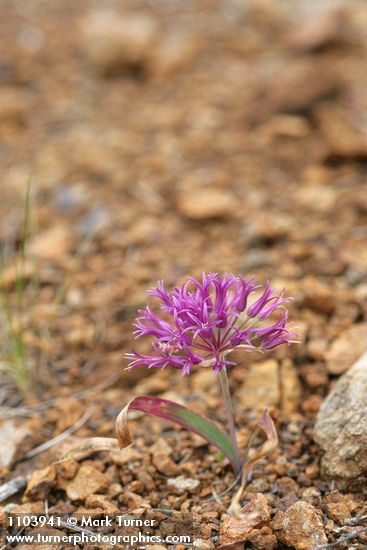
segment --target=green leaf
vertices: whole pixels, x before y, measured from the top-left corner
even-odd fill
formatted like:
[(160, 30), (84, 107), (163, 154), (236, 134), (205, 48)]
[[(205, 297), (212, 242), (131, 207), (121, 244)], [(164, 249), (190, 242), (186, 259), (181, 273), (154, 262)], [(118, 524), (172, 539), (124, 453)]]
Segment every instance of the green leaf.
[(116, 421), (116, 433), (120, 448), (124, 448), (132, 443), (132, 438), (127, 423), (127, 418), (129, 410), (137, 410), (149, 414), (153, 416), (173, 422), (193, 433), (197, 434), (210, 443), (216, 446), (228, 459), (231, 463), (236, 473), (239, 473), (241, 467), (237, 460), (235, 451), (230, 440), (224, 432), (213, 423), (207, 419), (174, 402), (156, 397), (148, 396), (139, 396), (132, 400), (120, 413)]

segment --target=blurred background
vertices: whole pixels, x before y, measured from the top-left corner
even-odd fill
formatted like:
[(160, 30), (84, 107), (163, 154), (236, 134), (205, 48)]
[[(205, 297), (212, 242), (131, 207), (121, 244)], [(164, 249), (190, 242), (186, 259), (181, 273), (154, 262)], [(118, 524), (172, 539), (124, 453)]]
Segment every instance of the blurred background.
[(168, 0), (1, 0), (0, 42), (0, 240), (6, 252), (2, 280), (11, 302), (16, 292), (18, 273), (15, 265), (24, 241), (24, 204), (28, 182), (31, 176), (30, 228), (27, 234), (27, 254), (23, 267), (24, 282), (37, 281), (31, 310), (25, 306), (22, 343), (32, 350), (26, 360), (40, 368), (43, 382), (47, 379), (47, 365), (53, 364), (52, 383), (86, 382), (91, 372), (103, 380), (111, 369), (124, 375), (122, 354), (133, 342), (131, 323), (147, 289), (163, 278), (168, 286), (204, 271), (227, 271), (271, 280), (296, 298), (293, 314), (303, 343), (293, 353), (301, 376), (311, 390), (323, 392), (328, 384), (330, 342), (356, 322), (361, 332), (348, 336), (349, 349), (364, 343), (367, 293), (367, 94), (367, 5), (365, 1), (188, 0), (184, 2)]

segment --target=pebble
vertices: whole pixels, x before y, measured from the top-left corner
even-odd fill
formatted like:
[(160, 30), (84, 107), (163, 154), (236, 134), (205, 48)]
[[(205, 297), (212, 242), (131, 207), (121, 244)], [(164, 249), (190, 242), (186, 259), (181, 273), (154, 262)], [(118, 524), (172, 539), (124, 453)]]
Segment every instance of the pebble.
[(127, 503), (127, 506), (131, 509), (136, 509), (140, 507), (144, 508), (146, 509), (151, 507), (151, 505), (149, 501), (136, 493), (135, 493), (131, 491), (125, 491), (121, 496), (121, 500)]
[(304, 278), (303, 282), (304, 300), (304, 306), (315, 312), (328, 315), (334, 311), (336, 303), (335, 300), (335, 294), (330, 287), (319, 280), (315, 277), (310, 275)]
[(112, 515), (118, 514), (119, 510), (115, 503), (111, 502), (111, 500), (106, 496), (93, 494), (86, 497), (85, 504), (86, 508), (90, 508), (94, 509), (98, 508), (104, 510), (107, 514)]
[(153, 54), (150, 68), (155, 77), (159, 77), (166, 78), (190, 66), (198, 53), (198, 43), (195, 37), (181, 33), (173, 32), (165, 36), (164, 36), (157, 46)]
[(312, 60), (299, 60), (285, 65), (276, 72), (268, 85), (267, 93), (268, 97), (268, 104), (271, 111), (275, 112), (300, 113), (312, 107), (316, 103), (325, 97), (329, 96), (336, 92), (340, 86), (340, 82), (334, 73), (322, 60), (318, 61)]
[(345, 158), (343, 159), (365, 157), (367, 153), (367, 139), (363, 128), (360, 128), (351, 118), (348, 113), (338, 108), (331, 109), (325, 106), (318, 108), (316, 118), (328, 148), (327, 155), (332, 158)]
[(327, 369), (329, 373), (337, 375), (341, 374), (350, 368), (352, 365), (365, 350), (367, 346), (367, 323), (361, 323), (352, 326), (346, 330), (337, 338), (333, 341), (325, 356), (326, 360)]
[(294, 48), (301, 51), (309, 51), (313, 52), (319, 50), (338, 44), (343, 40), (342, 32), (345, 20), (340, 10), (332, 7), (330, 8), (313, 10), (309, 16), (299, 24), (294, 27), (289, 38), (289, 45)]
[(159, 438), (156, 442), (151, 448), (152, 458), (152, 462), (155, 467), (160, 473), (168, 475), (176, 475), (180, 473), (180, 469), (175, 463), (170, 456), (172, 449), (165, 440), (164, 438)]
[(359, 489), (367, 480), (367, 423), (366, 406), (367, 384), (367, 352), (365, 352), (355, 364), (345, 373), (339, 379), (321, 407), (314, 430), (314, 438), (324, 452), (321, 463), (322, 473), (327, 479), (331, 479), (337, 488), (343, 489), (352, 488)]
[(0, 516), (0, 520), (4, 521), (5, 517), (5, 513), (7, 516), (20, 517), (31, 514), (38, 515), (44, 514), (45, 508), (45, 503), (42, 501), (38, 501), (34, 502), (27, 502), (23, 504), (19, 504), (9, 503), (5, 507), (1, 509)]
[(257, 550), (274, 550), (277, 545), (277, 540), (270, 527), (265, 526), (259, 529), (255, 529), (250, 532), (247, 540), (251, 545), (251, 547)]
[(314, 506), (320, 507), (321, 499), (321, 493), (319, 489), (315, 487), (311, 486), (312, 487), (306, 487), (308, 488), (302, 490), (301, 495), (302, 500), (305, 501)]
[(79, 463), (72, 459), (67, 459), (69, 460), (64, 460), (55, 464), (56, 471), (58, 478), (62, 478), (64, 480), (69, 480), (75, 477), (76, 474), (79, 468)]
[(251, 248), (258, 245), (259, 247), (265, 243), (273, 242), (285, 238), (292, 229), (292, 221), (290, 217), (283, 214), (266, 213), (259, 212), (253, 221), (246, 220), (246, 224), (244, 230), (244, 234), (247, 245)]
[(321, 185), (313, 184), (314, 185), (303, 186), (295, 192), (295, 197), (301, 209), (309, 209), (321, 213), (326, 213), (333, 209), (337, 201), (337, 193), (335, 189)]
[(21, 125), (25, 123), (31, 104), (31, 97), (28, 91), (14, 86), (14, 87), (9, 86), (0, 88), (0, 123), (11, 123)]
[(199, 539), (195, 539), (192, 545), (195, 550), (214, 550), (214, 544), (213, 542), (209, 540)]
[(317, 545), (327, 544), (327, 539), (321, 518), (322, 514), (310, 504), (303, 501), (298, 501), (287, 509), (285, 512), (278, 512), (273, 521), (272, 526), (279, 540), (285, 544), (297, 550), (312, 550)]
[(279, 489), (279, 493), (282, 497), (290, 493), (298, 493), (299, 489), (298, 485), (293, 479), (288, 477), (289, 476), (284, 476), (277, 481), (277, 484)]
[(116, 483), (111, 483), (108, 490), (108, 495), (112, 498), (118, 497), (123, 491), (123, 487), (120, 483), (114, 482)]
[(323, 507), (329, 518), (336, 522), (338, 524), (342, 526), (351, 516), (350, 501), (346, 495), (344, 495), (337, 491), (335, 491), (330, 493), (326, 494), (323, 500)]
[(73, 243), (71, 232), (65, 225), (57, 224), (48, 230), (36, 236), (30, 243), (29, 248), (30, 254), (34, 254), (37, 258), (50, 260), (51, 259), (61, 258), (67, 254), (71, 250)]
[[(327, 386), (328, 382), (328, 375), (326, 369), (323, 365), (310, 363), (306, 363), (300, 367), (301, 376), (307, 384), (309, 388), (313, 389), (325, 386)], [(317, 358), (322, 359), (324, 354), (321, 354), (321, 358), (318, 354)]]
[(105, 475), (95, 468), (87, 464), (83, 464), (80, 468), (74, 479), (67, 484), (66, 491), (68, 498), (73, 501), (82, 500), (86, 499), (90, 495), (97, 493), (103, 492), (109, 487), (109, 480)]
[(45, 500), (55, 483), (56, 477), (56, 469), (54, 464), (43, 469), (34, 471), (31, 475), (26, 488), (25, 495), (26, 499), (33, 500)]
[(265, 124), (263, 129), (268, 140), (271, 141), (274, 137), (299, 138), (305, 137), (310, 131), (310, 127), (307, 121), (304, 117), (292, 115), (283, 115), (275, 115)]
[(138, 451), (132, 447), (127, 447), (119, 451), (113, 451), (109, 454), (113, 463), (122, 466), (125, 464), (134, 462), (141, 461), (142, 457)]
[(263, 411), (265, 408), (278, 405), (281, 399), (279, 379), (279, 369), (278, 362), (274, 359), (269, 359), (263, 362), (254, 364), (247, 370), (245, 380), (241, 389), (237, 392), (237, 396), (243, 408), (255, 409)]
[(301, 400), (301, 386), (297, 372), (291, 360), (285, 359), (280, 366), (280, 379), (281, 401), (281, 410), (283, 415), (287, 417), (299, 407)]
[(251, 533), (255, 528), (258, 529), (262, 527), (270, 521), (270, 509), (264, 496), (260, 493), (255, 493), (248, 504), (243, 507), (238, 515), (234, 516), (226, 514), (223, 514), (220, 528), (220, 536), (219, 541), (220, 547), (231, 544), (240, 543), (247, 541)]
[(322, 396), (315, 394), (313, 394), (308, 397), (302, 402), (302, 410), (307, 413), (308, 412), (313, 413), (318, 412), (323, 401), (323, 400)]
[(2, 269), (2, 279), (1, 284), (2, 288), (7, 290), (15, 286), (19, 278), (19, 274), (21, 273), (24, 280), (29, 280), (35, 274), (35, 270), (34, 263), (28, 260), (21, 263), (16, 261)]
[(122, 14), (116, 11), (103, 8), (91, 11), (82, 22), (82, 34), (84, 38), (84, 49), (92, 65), (104, 76), (117, 75), (131, 69), (144, 69), (150, 59), (150, 52), (156, 37), (157, 28), (154, 19), (146, 15), (138, 14)]
[(179, 476), (175, 478), (171, 478), (167, 480), (167, 485), (174, 488), (179, 494), (186, 492), (194, 493), (197, 488), (201, 485), (199, 480), (190, 478), (186, 478), (182, 476)]
[(225, 190), (213, 189), (187, 190), (179, 195), (177, 199), (176, 206), (179, 213), (185, 217), (194, 220), (204, 220), (216, 218), (222, 218), (230, 215), (234, 208), (235, 204), (234, 198), (232, 194)]
[(289, 493), (283, 497), (277, 499), (274, 504), (274, 507), (278, 509), (279, 510), (284, 511), (297, 502), (299, 499), (298, 495), (295, 493)]
[(31, 441), (32, 432), (26, 426), (17, 426), (13, 420), (6, 420), (0, 427), (0, 441), (4, 442), (4, 444), (0, 446), (0, 468), (8, 468), (19, 458), (25, 445)]

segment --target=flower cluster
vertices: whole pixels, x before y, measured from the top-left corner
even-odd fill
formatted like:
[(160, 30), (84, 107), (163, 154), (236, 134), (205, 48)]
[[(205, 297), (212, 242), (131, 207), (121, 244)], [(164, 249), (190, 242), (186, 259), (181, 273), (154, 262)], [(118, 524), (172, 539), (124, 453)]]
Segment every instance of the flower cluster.
[(269, 281), (263, 288), (261, 284), (256, 284), (253, 278), (247, 280), (241, 277), (230, 274), (219, 275), (214, 273), (202, 275), (201, 282), (193, 278), (171, 292), (167, 292), (161, 280), (155, 289), (148, 291), (149, 295), (158, 298), (161, 303), (161, 312), (159, 316), (148, 306), (139, 312), (140, 316), (136, 320), (136, 337), (152, 336), (152, 355), (143, 355), (135, 351), (127, 355), (131, 360), (128, 370), (140, 365), (163, 368), (169, 365), (182, 371), (182, 375), (188, 374), (193, 365), (211, 366), (216, 373), (226, 366), (236, 364), (227, 360), (226, 355), (236, 348), (268, 350), (285, 343), (290, 343), (295, 335), (288, 329), (288, 313), (284, 305), (290, 298), (284, 298), (284, 289), (279, 293), (270, 287)]

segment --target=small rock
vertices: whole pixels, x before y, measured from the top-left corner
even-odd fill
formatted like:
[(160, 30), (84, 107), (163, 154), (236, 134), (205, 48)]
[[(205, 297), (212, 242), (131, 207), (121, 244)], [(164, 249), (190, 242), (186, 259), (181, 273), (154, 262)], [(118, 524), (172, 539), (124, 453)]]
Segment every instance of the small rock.
[(58, 478), (62, 478), (64, 480), (69, 480), (74, 478), (79, 468), (79, 466), (78, 462), (72, 459), (67, 459), (69, 460), (64, 460), (55, 464), (56, 471)]
[(299, 496), (295, 493), (289, 493), (283, 497), (276, 499), (275, 504), (274, 502), (274, 507), (279, 510), (284, 511), (294, 504), (299, 500)]
[(337, 200), (337, 193), (335, 189), (321, 185), (313, 184), (314, 185), (302, 186), (296, 191), (295, 196), (300, 208), (313, 210), (314, 212), (326, 213), (333, 209)]
[(317, 61), (311, 59), (287, 64), (278, 70), (268, 85), (267, 93), (269, 109), (273, 112), (301, 113), (311, 108), (321, 100), (338, 92), (341, 86), (340, 80), (327, 64), (321, 61)]
[(310, 127), (305, 117), (284, 114), (284, 115), (278, 114), (280, 115), (274, 115), (265, 125), (262, 129), (265, 133), (266, 137), (271, 140), (275, 137), (298, 138), (302, 138), (306, 136), (310, 133)]
[(142, 458), (141, 454), (137, 450), (132, 447), (128, 447), (119, 451), (113, 451), (109, 454), (114, 464), (121, 466), (125, 464), (135, 462), (141, 460)]
[(325, 453), (321, 460), (322, 472), (325, 477), (329, 478), (341, 489), (353, 488), (360, 489), (361, 485), (367, 481), (367, 423), (366, 406), (367, 384), (367, 353), (364, 353), (356, 363), (345, 373), (339, 379), (321, 407), (314, 430), (315, 439)]
[(289, 233), (292, 231), (293, 225), (292, 219), (288, 216), (282, 213), (281, 215), (269, 213), (265, 214), (260, 212), (250, 223), (247, 219), (244, 233), (247, 244), (252, 248), (256, 246), (282, 239)]
[(323, 526), (321, 513), (310, 504), (303, 501), (298, 501), (284, 512), (278, 512), (275, 517), (272, 523), (272, 527), (280, 541), (297, 550), (311, 550), (317, 545), (327, 544), (327, 539)]
[(82, 23), (82, 32), (84, 36), (84, 48), (91, 62), (100, 73), (105, 76), (115, 75), (133, 69), (145, 69), (150, 59), (152, 46), (155, 41), (157, 29), (155, 21), (146, 15), (138, 14), (122, 14), (103, 8), (90, 12)]
[(1, 520), (3, 520), (2, 512), (8, 516), (19, 517), (30, 514), (39, 515), (43, 514), (45, 510), (45, 505), (44, 501), (39, 501), (35, 502), (27, 502), (23, 504), (16, 504), (10, 503), (3, 508), (1, 512)]
[(62, 212), (72, 212), (83, 205), (88, 201), (88, 192), (81, 183), (80, 185), (69, 186), (63, 183), (62, 182), (58, 188), (55, 191), (53, 199), (58, 210)]
[(209, 540), (199, 539), (195, 539), (192, 545), (195, 550), (214, 550), (214, 544), (213, 542)]
[(167, 376), (167, 371), (163, 370), (159, 370), (155, 375), (156, 376), (147, 377), (138, 383), (136, 387), (137, 391), (142, 394), (150, 394), (159, 395), (167, 391), (171, 385), (171, 380)]
[(223, 218), (230, 214), (233, 210), (235, 202), (232, 194), (227, 191), (216, 189), (211, 189), (188, 190), (180, 194), (178, 197), (176, 205), (179, 213), (185, 217), (195, 220), (204, 220), (216, 218)]
[(243, 408), (255, 409), (263, 411), (265, 408), (278, 405), (281, 399), (279, 380), (279, 369), (278, 362), (274, 359), (269, 359), (261, 363), (256, 363), (247, 370), (243, 386), (236, 394)]
[(198, 47), (197, 41), (194, 37), (174, 32), (169, 34), (162, 39), (155, 50), (153, 54), (151, 65), (151, 70), (155, 77), (167, 77), (189, 66), (197, 55)]
[(305, 20), (294, 28), (289, 38), (289, 45), (297, 50), (306, 51), (316, 51), (338, 44), (343, 40), (342, 31), (344, 26), (345, 18), (340, 10), (336, 10), (333, 8), (313, 11), (311, 15)]
[(31, 98), (28, 91), (26, 90), (15, 87), (2, 87), (0, 90), (0, 123), (5, 122), (9, 123), (9, 122), (21, 125), (25, 123), (28, 111), (31, 105)]
[(151, 245), (159, 240), (160, 232), (159, 220), (156, 218), (146, 216), (144, 218), (135, 220), (128, 232), (126, 238), (126, 244), (133, 246), (147, 246)]
[(342, 158), (346, 159), (351, 158), (365, 158), (367, 155), (367, 138), (363, 128), (359, 127), (348, 114), (337, 108), (331, 108), (327, 106), (323, 106), (317, 109), (316, 119), (324, 136), (325, 141), (328, 146), (327, 152), (327, 156), (333, 158)]
[(281, 409), (284, 416), (287, 417), (299, 407), (301, 399), (301, 386), (296, 369), (293, 365), (292, 361), (288, 360), (284, 360), (280, 366), (280, 375), (281, 397)]
[(0, 468), (8, 468), (21, 456), (24, 445), (28, 445), (31, 441), (32, 432), (27, 427), (23, 426), (17, 426), (13, 420), (5, 420), (0, 427), (0, 441), (4, 442), (0, 447)]
[(131, 491), (127, 491), (123, 493), (123, 498), (130, 510), (131, 509), (135, 509), (135, 511), (137, 511), (136, 509), (141, 507), (146, 509), (151, 507), (147, 499), (145, 499), (141, 496)]
[(320, 508), (320, 506), (322, 499), (320, 490), (317, 488), (312, 486), (306, 488), (301, 491), (301, 497), (302, 501), (306, 501), (307, 502), (313, 506)]
[(193, 387), (195, 391), (206, 395), (213, 390), (214, 386), (213, 385), (213, 378), (211, 369), (207, 369), (203, 368), (205, 369), (200, 369), (196, 372), (192, 374), (192, 381)]
[(199, 486), (200, 485), (200, 481), (196, 479), (187, 478), (180, 476), (175, 478), (171, 478), (167, 480), (167, 485), (174, 488), (179, 494), (186, 492), (194, 493)]
[(56, 469), (54, 464), (43, 469), (34, 471), (31, 476), (28, 482), (25, 494), (26, 499), (33, 500), (45, 500), (47, 497), (49, 492), (55, 483), (56, 477)]
[(118, 513), (119, 509), (107, 496), (101, 495), (92, 494), (87, 497), (85, 501), (85, 507), (94, 509), (98, 508), (103, 510), (110, 515), (114, 515)]
[(35, 267), (33, 262), (29, 261), (19, 262), (21, 261), (16, 261), (10, 265), (6, 267), (2, 268), (2, 272), (1, 287), (7, 289), (14, 287), (19, 279), (20, 273), (23, 278), (23, 280), (27, 281), (31, 279), (35, 272)]
[(110, 484), (108, 491), (108, 496), (109, 494), (110, 498), (115, 498), (119, 496), (122, 492), (123, 490), (123, 486), (119, 483), (115, 483), (117, 482)]
[(249, 537), (254, 535), (254, 529), (258, 530), (270, 521), (270, 509), (264, 496), (260, 493), (255, 493), (248, 504), (243, 507), (238, 516), (232, 516), (227, 514), (223, 514), (220, 529), (219, 548), (225, 548), (230, 545), (247, 541)]
[(80, 468), (74, 479), (67, 484), (66, 489), (67, 496), (72, 500), (84, 500), (91, 494), (103, 492), (108, 488), (109, 482), (108, 477), (95, 468), (87, 464), (83, 464)]
[(180, 473), (180, 469), (175, 463), (170, 456), (172, 452), (172, 449), (164, 439), (165, 438), (159, 438), (156, 442), (151, 448), (152, 458), (152, 462), (155, 467), (160, 473), (168, 475), (176, 475)]
[(323, 506), (326, 513), (331, 519), (340, 525), (344, 525), (351, 515), (351, 511), (349, 506), (348, 497), (342, 494), (337, 491), (330, 493), (326, 494), (323, 499)]
[(34, 254), (37, 258), (46, 259), (52, 259), (59, 258), (66, 254), (71, 250), (73, 243), (72, 237), (69, 229), (66, 226), (58, 224), (51, 228), (47, 231), (36, 236), (30, 243), (29, 249), (31, 254)]
[(282, 497), (290, 493), (298, 493), (299, 489), (298, 485), (293, 479), (288, 477), (289, 476), (284, 476), (277, 481), (278, 489), (279, 489), (279, 493)]
[(346, 330), (337, 338), (333, 341), (325, 356), (327, 368), (328, 372), (332, 374), (341, 374), (350, 368), (353, 363), (360, 357), (367, 347), (367, 323), (360, 323), (352, 326)]
[(335, 308), (336, 303), (335, 300), (335, 294), (331, 288), (314, 277), (312, 276), (308, 276), (303, 280), (304, 296), (304, 306), (318, 313), (327, 314), (325, 315), (332, 313)]
[(267, 526), (265, 526), (260, 529), (255, 529), (249, 533), (247, 541), (251, 546), (254, 550), (272, 550), (276, 548), (277, 544), (277, 539), (270, 528)]
[[(307, 364), (302, 365), (299, 370), (303, 379), (309, 387), (309, 388), (313, 389), (325, 386), (327, 386), (328, 382), (328, 376), (327, 371), (324, 365), (309, 363), (305, 363)], [(321, 354), (316, 356), (319, 359), (324, 357), (322, 351), (326, 345), (326, 341), (321, 341)], [(308, 353), (310, 347), (308, 345)], [(313, 352), (311, 355), (315, 355)]]
[(302, 409), (304, 412), (317, 413), (320, 408), (323, 402), (323, 397), (317, 394), (313, 394), (306, 398), (302, 403)]

